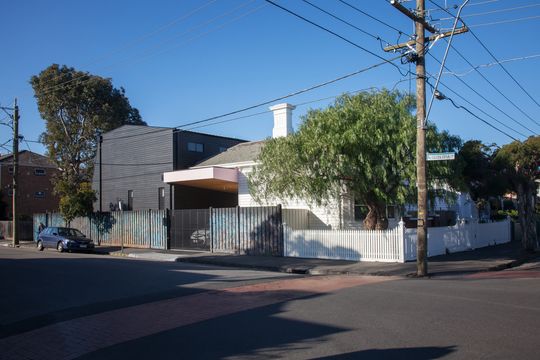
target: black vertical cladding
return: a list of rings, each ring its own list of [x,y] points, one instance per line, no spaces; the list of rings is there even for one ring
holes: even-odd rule
[[[119,200],[126,204],[128,203],[127,192],[132,189],[135,199],[132,210],[151,209],[159,209],[159,200],[155,195],[158,189],[166,185],[163,181],[163,173],[175,170],[186,169],[207,158],[216,155],[224,148],[228,148],[244,141],[242,140],[168,128],[130,125],[125,125],[103,134],[101,162],[97,156],[96,162],[102,165],[102,188],[100,192],[104,209],[109,210],[109,205],[117,205]],[[163,203],[168,204],[169,209],[176,207],[174,190],[171,185]],[[202,143],[204,152],[188,152],[187,147],[188,142]],[[93,189],[99,191],[99,171],[94,171]],[[99,200],[94,203],[94,209],[99,210]]]

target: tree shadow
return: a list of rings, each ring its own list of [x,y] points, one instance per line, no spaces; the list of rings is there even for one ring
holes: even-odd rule
[[[11,259],[0,258],[0,270],[4,279],[0,284],[0,294],[6,294],[0,297],[0,308],[12,310],[0,312],[0,338],[28,331],[32,329],[67,320],[115,309],[207,291],[205,287],[196,287],[200,283],[216,283],[225,278],[222,274],[204,271],[217,268],[210,266],[160,262],[126,259],[98,257],[81,254],[62,254],[61,258],[48,256],[44,253],[41,258]],[[283,275],[270,278],[280,279]]]
[[[371,360],[369,359],[377,360],[379,359],[392,360],[413,359],[418,360],[426,360],[439,359],[456,351],[456,346],[447,346],[445,347],[426,347],[404,348],[378,349],[374,349],[364,350],[342,354],[335,355],[316,358],[318,360],[343,360],[356,359]]]

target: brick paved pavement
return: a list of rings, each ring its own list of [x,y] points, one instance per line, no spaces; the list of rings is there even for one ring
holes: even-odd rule
[[[300,298],[311,295],[329,293],[347,288],[391,280],[391,277],[345,276],[328,276],[290,279],[252,285],[229,288],[218,291],[212,291],[134,306],[114,310],[53,324],[21,334],[8,337],[0,340],[2,359],[72,359],[106,347],[221,316]]]

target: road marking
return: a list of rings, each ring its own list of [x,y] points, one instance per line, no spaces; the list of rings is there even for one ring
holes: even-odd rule
[[[118,309],[53,324],[21,334],[0,339],[0,351],[4,360],[13,359],[72,359],[97,350],[121,343],[221,316],[296,299],[315,294],[331,293],[343,289],[363,285],[377,283],[395,279],[390,277],[344,276],[326,276],[289,279],[212,291]]]

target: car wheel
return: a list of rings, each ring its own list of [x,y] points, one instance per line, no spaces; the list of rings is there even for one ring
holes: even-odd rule
[[[64,246],[63,248],[62,242],[58,242],[57,245],[57,251],[59,252],[63,252],[64,250]]]
[[[37,243],[37,248],[39,251],[43,251],[44,249],[44,248],[43,244],[41,240],[40,239]]]

